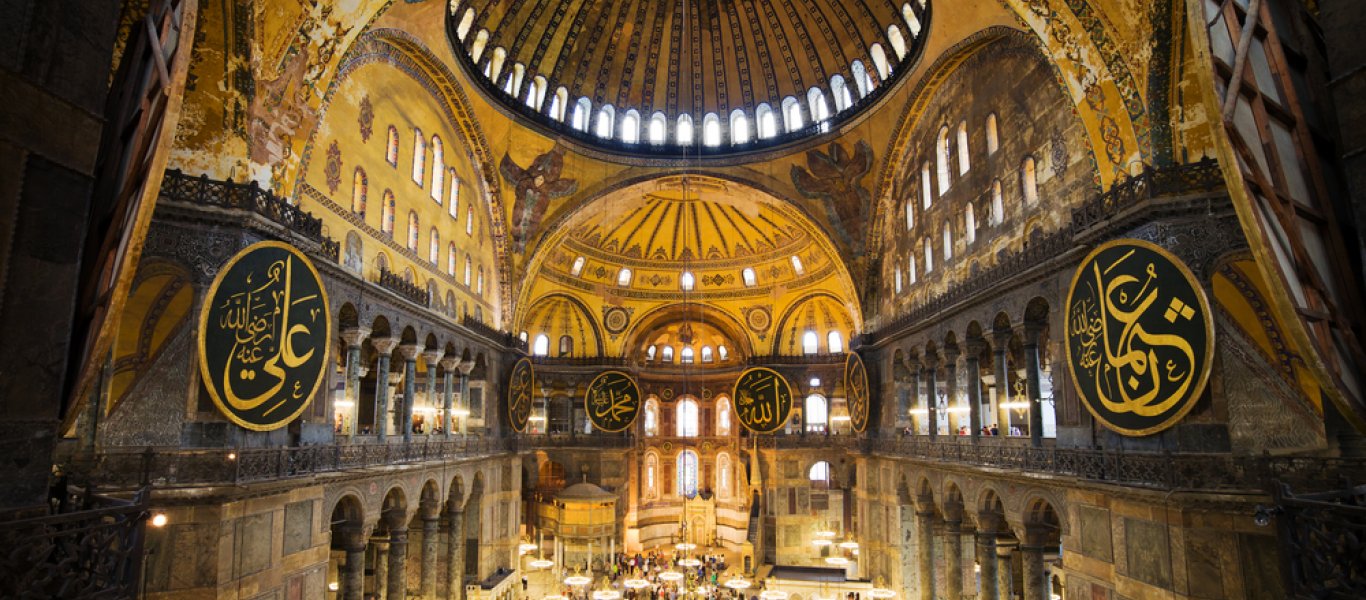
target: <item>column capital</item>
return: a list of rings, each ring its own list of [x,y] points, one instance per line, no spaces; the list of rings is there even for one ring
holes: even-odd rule
[[[960,348],[956,345],[947,345],[940,351],[946,362],[945,367],[954,365],[956,359],[960,356],[961,352]]]
[[[1048,324],[1037,322],[1027,321],[1022,325],[1021,329],[1024,335],[1022,341],[1024,346],[1037,346],[1039,342],[1040,334],[1046,330]]]
[[[368,533],[363,526],[351,524],[346,524],[339,527],[335,530],[343,549],[351,552],[364,551],[369,537]]]
[[[367,376],[371,368],[363,366],[359,366],[357,369],[357,378],[363,378]]]
[[[994,344],[994,353],[1001,354],[1008,352],[1008,348],[1010,341],[1013,336],[1013,331],[1006,329],[1004,330],[997,330],[993,332],[992,337]]]
[[[385,337],[381,338],[370,338],[371,344],[379,354],[386,355],[390,354],[397,347],[401,340],[394,337]]]
[[[463,361],[457,366],[462,376],[468,376],[472,372],[475,367],[474,361]]]
[[[434,369],[443,356],[443,351],[439,349],[428,349],[422,353],[422,356],[429,369]]]
[[[447,357],[440,360],[439,363],[440,367],[447,372],[453,372],[461,363],[461,359],[458,357]]]
[[[939,352],[927,352],[921,357],[920,362],[923,371],[934,371],[939,364],[940,360]]]
[[[975,337],[967,339],[964,345],[968,360],[977,360],[986,348],[987,344],[985,338]]]
[[[423,350],[423,346],[415,344],[403,344],[398,347],[399,353],[405,360],[410,362],[416,360],[418,356],[422,354]]]
[[[355,347],[359,347],[371,333],[371,329],[362,327],[347,329],[340,332],[342,338],[349,348]]]
[[[978,532],[983,535],[989,535],[994,538],[998,530],[1004,522],[1003,516],[999,513],[994,511],[990,512],[977,512],[976,519]]]

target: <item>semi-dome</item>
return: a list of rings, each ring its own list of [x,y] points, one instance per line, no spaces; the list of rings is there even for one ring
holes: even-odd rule
[[[685,149],[696,154],[724,154],[774,146],[819,134],[871,104],[917,55],[931,14],[928,0],[801,0],[778,3],[725,0],[584,2],[577,0],[523,2],[451,1],[447,30],[461,62],[492,98],[530,122],[605,149],[639,154],[676,155]]]

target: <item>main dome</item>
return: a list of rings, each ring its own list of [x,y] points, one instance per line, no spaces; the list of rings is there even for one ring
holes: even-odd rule
[[[605,150],[646,155],[725,154],[767,148],[820,134],[872,104],[918,53],[930,16],[929,0],[692,0],[688,1],[624,0],[597,2],[586,0],[452,0],[446,26],[460,61],[489,96],[527,121]]]

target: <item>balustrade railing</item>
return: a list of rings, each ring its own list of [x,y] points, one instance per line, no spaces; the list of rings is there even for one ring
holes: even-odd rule
[[[468,439],[436,439],[402,443],[366,443],[254,449],[151,449],[112,451],[69,457],[61,467],[75,481],[105,489],[132,489],[146,485],[157,487],[182,487],[259,482],[371,467],[455,459],[496,454],[513,450],[516,446],[508,440]]]
[[[243,183],[210,179],[206,176],[193,177],[174,169],[166,171],[160,191],[160,199],[228,209],[248,211],[263,217],[295,233],[320,244],[322,253],[335,260],[339,257],[340,244],[324,235],[322,231],[322,220],[274,195],[262,188],[254,181]]]
[[[422,307],[430,307],[431,301],[430,293],[419,285],[409,282],[403,277],[384,268],[379,269],[379,278],[377,282],[380,286],[391,291],[408,300]]]
[[[76,599],[133,598],[138,590],[143,554],[143,532],[147,506],[144,491],[127,500],[89,494],[77,498],[74,504],[60,502],[61,512],[32,518],[0,522],[0,584],[0,598],[53,598]]]
[[[526,342],[508,332],[503,332],[471,315],[465,314],[461,321],[462,325],[492,341],[499,343],[507,347],[526,351],[528,346]]]
[[[1342,600],[1366,598],[1366,484],[1327,493],[1296,495],[1288,485],[1278,484],[1273,493],[1275,504],[1273,508],[1260,507],[1254,519],[1268,519],[1257,523],[1266,524],[1271,516],[1276,516],[1279,537],[1284,547],[1281,553],[1287,597],[1297,600]]]

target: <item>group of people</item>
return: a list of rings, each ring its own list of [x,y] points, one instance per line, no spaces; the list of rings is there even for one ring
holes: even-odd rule
[[[993,424],[989,426],[982,426],[980,434],[984,436],[1000,436],[1001,432],[997,424]],[[1012,436],[1019,436],[1023,435],[1022,430],[1017,426],[1010,427],[1007,435]],[[958,429],[957,434],[963,436],[970,435],[970,430],[968,426],[964,425]],[[910,427],[905,427],[902,432],[902,436],[909,436],[915,434]]]
[[[690,591],[703,600],[758,600],[757,592],[751,599],[741,590],[734,590],[723,585],[727,578],[725,574],[729,566],[722,555],[706,554],[696,557],[700,564],[689,567],[678,564],[686,556],[680,553],[663,553],[656,550],[647,553],[630,555],[614,554],[606,566],[595,560],[594,573],[602,573],[591,585],[575,586],[564,585],[561,593],[570,600],[591,600],[593,590],[601,589],[602,583],[620,592],[624,600],[683,600]],[[640,579],[650,582],[648,587],[634,589],[624,586],[627,579]],[[660,579],[658,575],[666,571],[673,571],[683,574],[683,579],[671,581]]]

